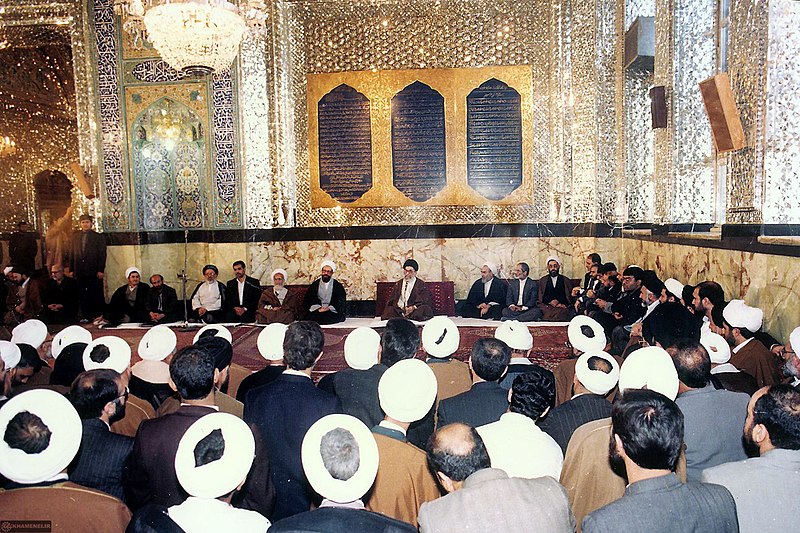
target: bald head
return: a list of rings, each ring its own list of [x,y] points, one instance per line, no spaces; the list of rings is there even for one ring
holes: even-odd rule
[[[482,439],[474,428],[466,424],[454,423],[443,427],[436,431],[431,437],[428,444],[428,459],[431,466],[437,473],[448,491],[457,490],[465,479],[478,470],[489,468],[491,464],[489,456]]]

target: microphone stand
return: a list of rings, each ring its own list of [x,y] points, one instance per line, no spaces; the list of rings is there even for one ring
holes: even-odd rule
[[[182,296],[184,312],[184,323],[180,326],[182,331],[188,331],[189,320],[188,315],[188,308],[189,302],[186,301],[187,297],[187,290],[186,290],[188,279],[187,273],[188,249],[188,229],[184,229],[184,265],[182,270],[177,275],[180,280],[181,278],[182,286]]]

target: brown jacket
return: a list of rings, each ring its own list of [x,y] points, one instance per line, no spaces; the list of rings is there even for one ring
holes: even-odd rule
[[[759,388],[782,382],[781,367],[778,361],[777,357],[772,354],[761,342],[754,338],[745,345],[736,353],[731,352],[731,358],[729,362],[738,369],[749,374],[755,378]]]
[[[432,296],[426,284],[423,280],[417,278],[408,298],[407,305],[412,305],[418,307],[411,314],[405,317],[411,320],[424,321],[432,318],[434,313]],[[404,279],[400,279],[395,284],[392,289],[391,295],[381,316],[381,320],[387,320],[393,318],[403,318],[402,311],[398,306],[398,302],[402,296],[402,292]]]
[[[136,435],[139,425],[145,420],[156,418],[156,414],[150,402],[129,394],[126,403],[125,417],[111,425],[111,432],[132,437]]]
[[[370,497],[364,501],[368,509],[417,526],[419,509],[422,504],[440,497],[439,489],[428,467],[426,453],[411,444],[377,432],[383,429],[379,427],[373,433],[378,446],[380,461],[376,478]]]
[[[4,521],[49,521],[52,533],[71,533],[79,531],[83,533],[124,533],[131,518],[130,510],[119,500],[113,496],[66,481],[52,485],[0,491],[0,515]]]
[[[231,414],[241,419],[243,418],[243,404],[230,396],[216,390],[214,398],[214,404],[218,407],[220,412]],[[163,416],[177,411],[181,407],[180,399],[177,395],[173,395],[165,400],[158,409],[157,416]]]
[[[449,398],[470,390],[472,383],[469,367],[467,364],[455,359],[439,359],[431,357],[426,361],[436,377],[438,386],[436,403],[438,409],[438,404],[441,400]]]
[[[300,302],[295,293],[291,290],[287,289],[287,293],[282,305],[274,292],[274,287],[270,286],[263,290],[259,300],[256,312],[256,322],[262,324],[279,323],[290,324],[299,318],[300,314]],[[271,309],[267,309],[266,306],[271,306]]]

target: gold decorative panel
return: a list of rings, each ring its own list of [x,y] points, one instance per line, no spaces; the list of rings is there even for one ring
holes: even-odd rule
[[[532,171],[531,167],[533,130],[531,101],[532,85],[530,67],[487,67],[478,69],[440,69],[352,72],[308,75],[307,88],[309,117],[308,122],[309,154],[311,179],[311,203],[313,207],[394,207],[419,205],[392,185],[392,161],[391,102],[398,93],[415,82],[422,82],[444,97],[444,112],[446,136],[446,155],[447,183],[444,189],[423,205],[477,205],[494,203],[500,205],[531,204],[534,200],[532,194]],[[505,198],[492,202],[470,187],[467,182],[467,95],[489,79],[497,79],[516,91],[521,97],[522,143],[522,184]],[[318,103],[330,91],[343,84],[353,88],[369,99],[372,139],[372,159],[373,163],[372,188],[357,200],[346,204],[340,204],[320,187],[318,121]]]

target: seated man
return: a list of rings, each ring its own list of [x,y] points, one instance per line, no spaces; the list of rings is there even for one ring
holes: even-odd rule
[[[506,300],[506,284],[504,280],[495,278],[497,268],[494,264],[484,263],[480,270],[482,276],[472,286],[463,307],[462,316],[466,318],[478,318],[500,320]]]
[[[742,300],[731,300],[722,312],[724,323],[724,336],[732,349],[731,364],[754,377],[760,387],[772,385],[780,382],[782,377],[778,360],[763,343],[753,337],[761,329],[763,321],[763,311],[758,308],[749,306]]]
[[[758,451],[757,457],[720,465],[703,471],[699,481],[722,485],[730,491],[736,503],[740,532],[753,533],[767,530],[776,531],[790,531],[797,527],[800,517],[793,492],[782,488],[800,486],[800,392],[785,383],[759,389],[749,401],[744,428],[744,438],[748,445]]]
[[[146,307],[148,318],[147,322],[154,324],[163,324],[173,322],[184,319],[184,314],[180,307],[175,289],[165,284],[162,274],[155,274],[150,277],[151,288],[148,292]]]
[[[489,455],[477,431],[465,424],[452,424],[438,430],[432,437],[428,451],[428,462],[448,494],[433,501],[424,503],[419,512],[420,532],[501,531],[511,533],[570,533],[575,531],[575,519],[570,509],[566,493],[557,481],[547,476],[533,479],[511,478],[502,470],[491,467]]]
[[[506,306],[502,311],[502,320],[516,320],[520,322],[533,321],[541,320],[542,312],[537,306],[538,298],[538,284],[533,280],[529,278],[529,266],[525,262],[520,262],[515,266],[514,273],[514,280],[509,281],[506,297]]]
[[[331,260],[325,260],[321,266],[321,277],[313,282],[306,293],[303,306],[309,320],[322,324],[330,324],[342,322],[346,319],[346,294],[343,285],[337,280],[332,278],[337,267]]]
[[[122,322],[146,322],[149,317],[146,310],[146,304],[148,296],[149,286],[140,282],[140,273],[137,267],[129,267],[126,271],[127,284],[120,287],[113,293],[107,309],[103,316],[105,322],[110,326],[117,325]]]
[[[287,276],[287,272],[283,269],[277,269],[272,272],[272,277],[274,285],[263,290],[258,303],[256,313],[258,323],[265,324],[279,323],[290,324],[299,318],[300,314],[300,303],[295,293],[289,290],[285,287],[285,283]]]
[[[548,274],[539,279],[538,305],[543,314],[542,320],[549,321],[568,321],[574,313],[571,304],[572,281],[560,273],[560,260],[554,256],[550,256],[546,262]]]
[[[13,285],[10,289],[7,302],[9,307],[5,319],[5,324],[16,324],[37,316],[40,314],[44,307],[42,301],[42,290],[38,281],[30,277],[30,273],[22,267],[15,266],[9,271],[8,278],[12,281]]]
[[[382,321],[394,318],[406,318],[410,320],[423,321],[430,319],[433,315],[433,303],[431,295],[424,281],[416,277],[420,265],[413,259],[408,259],[403,263],[404,275],[403,279],[397,281],[392,289],[391,295],[381,316]]]
[[[228,308],[226,321],[231,322],[239,322],[248,323],[255,322],[255,314],[262,291],[258,280],[252,277],[246,275],[246,266],[243,261],[239,260],[232,265],[235,277],[227,282],[226,287],[226,300]]]
[[[582,522],[582,532],[587,533],[620,531],[699,532],[712,532],[729,533],[739,531],[733,496],[722,486],[692,482],[682,483],[675,473],[683,442],[683,415],[676,403],[654,390],[626,390],[613,407],[610,452],[613,460],[622,460],[629,482],[623,497],[589,514]]]
[[[80,418],[74,408],[64,396],[52,390],[38,389],[20,394],[4,405],[0,411],[0,473],[11,481],[0,494],[0,508],[5,516],[11,516],[20,523],[43,521],[57,526],[54,531],[79,531],[89,533],[124,533],[131,517],[128,508],[118,499],[108,494],[70,482],[66,471],[81,446],[82,435]]]
[[[196,320],[206,323],[211,323],[222,322],[225,317],[225,298],[226,290],[224,285],[217,280],[218,273],[218,269],[214,264],[209,264],[204,266],[202,270],[205,281],[197,285],[190,298],[191,302],[191,309],[190,318]]]
[[[63,267],[59,265],[53,265],[50,270],[51,276],[46,285],[43,301],[44,308],[40,316],[45,323],[52,324],[71,324],[77,322],[79,295],[77,281],[73,278],[65,277]]]
[[[458,328],[450,318],[443,316],[436,316],[427,322],[423,328],[421,337],[422,345],[427,357],[426,361],[436,377],[438,385],[437,402],[465,392],[470,389],[471,383],[470,371],[467,364],[452,357],[459,348],[460,340],[460,334]]]
[[[334,414],[321,419],[313,425],[305,435],[302,448],[303,469],[312,487],[323,499],[319,508],[284,519],[274,524],[269,530],[274,533],[287,532],[293,533],[323,531],[415,533],[417,529],[411,525],[365,509],[363,498],[369,491],[375,479],[379,464],[378,450],[374,437],[363,423],[351,416]]]

